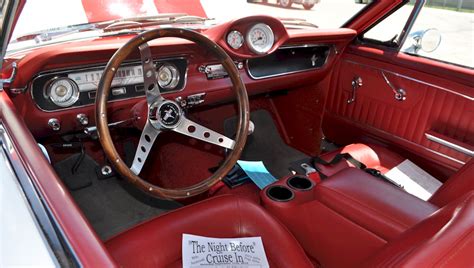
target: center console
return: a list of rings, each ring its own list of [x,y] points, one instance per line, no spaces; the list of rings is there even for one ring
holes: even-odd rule
[[[339,172],[318,184],[304,176],[290,176],[279,180],[261,191],[260,195],[263,206],[287,226],[303,247],[309,256],[324,266],[346,267],[361,262],[392,239],[396,237],[437,210],[436,206],[417,198],[394,186],[370,175],[358,169],[350,168]]]

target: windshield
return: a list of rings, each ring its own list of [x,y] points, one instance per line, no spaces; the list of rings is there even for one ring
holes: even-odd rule
[[[103,31],[104,27],[109,26],[121,19],[135,22],[138,18],[149,17],[154,18],[168,14],[172,14],[166,24],[178,24],[172,26],[184,27],[182,20],[173,20],[179,16],[195,16],[200,18],[191,23],[200,23],[204,26],[252,15],[268,15],[282,19],[287,27],[303,27],[338,28],[363,8],[368,0],[248,0],[111,0],[27,0],[13,33],[8,50],[17,50],[44,44],[52,41],[59,42],[68,41],[76,39],[98,36],[97,30]],[[121,22],[121,30],[128,27],[132,28],[133,24],[125,25]],[[105,25],[96,25],[102,22],[110,22]],[[93,33],[83,34],[94,29]],[[208,18],[213,20],[205,20],[201,18]]]

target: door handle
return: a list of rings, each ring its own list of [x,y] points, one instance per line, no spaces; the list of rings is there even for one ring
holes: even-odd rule
[[[355,76],[357,77],[354,77],[351,83],[352,88],[352,92],[351,97],[347,100],[347,104],[351,104],[351,103],[355,102],[356,98],[356,93],[357,89],[361,87],[363,85],[363,81],[361,77]]]

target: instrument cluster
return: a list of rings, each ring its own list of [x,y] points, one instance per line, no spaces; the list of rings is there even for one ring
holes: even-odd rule
[[[33,79],[31,87],[32,96],[39,108],[46,111],[53,111],[73,107],[77,107],[94,103],[98,86],[103,72],[104,66],[92,67],[44,73],[39,75]],[[112,82],[109,100],[116,100],[143,96],[145,93],[143,85],[143,73],[141,64],[136,62],[124,64],[118,69]],[[162,93],[168,93],[178,91],[184,89],[187,69],[187,60],[183,58],[175,58],[165,60],[155,61],[155,65],[157,70],[157,80]]]
[[[239,50],[245,44],[248,49],[253,53],[258,55],[262,55],[266,54],[271,50],[275,43],[275,35],[272,29],[268,24],[264,23],[256,23],[258,24],[253,24],[250,28],[246,29],[244,34],[239,30],[235,29],[231,30],[227,35],[226,39],[227,45],[231,48],[235,50]]]

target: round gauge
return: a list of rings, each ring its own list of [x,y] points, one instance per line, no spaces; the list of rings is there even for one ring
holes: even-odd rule
[[[251,51],[257,54],[264,54],[268,52],[272,47],[274,43],[275,38],[272,29],[268,25],[261,23],[255,25],[249,30],[247,34],[246,39],[247,44]]]
[[[68,78],[62,77],[64,78],[56,78],[51,81],[48,86],[47,95],[54,104],[61,107],[68,107],[74,104],[78,100],[79,96],[79,92],[77,84],[72,80]]]
[[[164,89],[173,89],[178,85],[180,77],[179,72],[176,66],[172,64],[166,63],[160,67],[158,71],[158,82],[160,87]]]
[[[227,36],[227,42],[230,47],[234,49],[238,49],[242,46],[244,42],[244,38],[242,34],[238,31],[234,31],[236,30],[229,32],[229,34]]]

